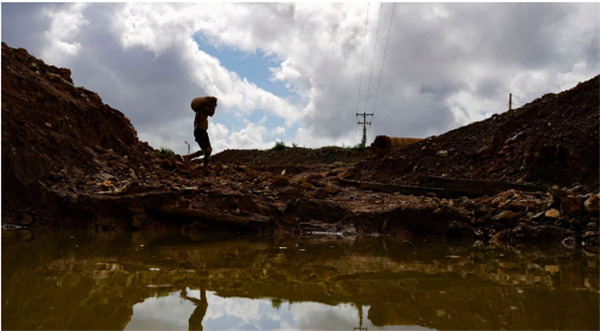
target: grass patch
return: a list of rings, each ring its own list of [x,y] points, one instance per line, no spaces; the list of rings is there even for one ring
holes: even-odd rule
[[[366,146],[361,143],[358,144],[352,147],[343,147],[345,150],[350,151],[365,151],[371,147]]]
[[[166,159],[170,159],[169,160],[173,158],[175,154],[174,151],[166,147],[162,147],[159,149],[155,150],[155,154],[160,158]]]
[[[280,151],[291,148],[295,149],[299,149],[298,145],[294,143],[293,143],[291,147],[287,146],[284,142],[280,141],[275,142],[275,146],[269,149],[264,150],[263,152],[267,153],[265,154],[270,154],[271,152]]]

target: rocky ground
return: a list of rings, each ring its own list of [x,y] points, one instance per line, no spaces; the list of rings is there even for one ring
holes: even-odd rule
[[[599,97],[599,76],[558,94],[548,94],[522,107],[414,144],[397,148],[381,158],[367,150],[328,147],[313,149],[290,147],[267,150],[228,150],[213,156],[211,176],[201,176],[198,161],[186,165],[177,154],[171,159],[159,157],[154,149],[138,139],[135,129],[122,113],[103,103],[96,93],[74,85],[69,70],[48,65],[21,49],[14,49],[2,43],[2,223],[4,228],[19,227],[41,228],[82,227],[99,231],[179,228],[182,233],[192,235],[212,231],[252,231],[262,233],[309,233],[334,232],[343,235],[372,234],[404,237],[459,238],[485,243],[510,244],[529,242],[582,246],[589,250],[598,251]],[[481,194],[447,194],[422,187],[420,179],[428,176],[452,179],[535,185],[536,190],[522,190],[518,187]],[[409,194],[398,188],[420,186],[419,194]]]

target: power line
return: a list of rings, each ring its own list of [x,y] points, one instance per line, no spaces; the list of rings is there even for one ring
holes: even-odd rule
[[[376,38],[375,42],[371,68],[370,73],[369,81],[366,99],[365,106],[365,113],[367,108],[368,104],[370,89],[374,65],[376,54],[377,45],[378,41],[379,27],[381,19],[381,14],[383,6],[381,3],[380,7],[380,11],[378,20]]]
[[[369,1],[367,8],[367,16],[366,14],[364,33],[363,52],[361,66],[361,73],[359,82],[359,86],[357,100],[357,108],[356,106],[357,112],[359,107],[360,93],[362,85],[362,76],[363,72],[364,58],[367,33],[366,33],[368,25],[368,21],[369,13],[370,2]]]
[[[384,53],[380,70],[379,78],[377,86],[376,93],[373,106],[373,111],[374,111],[378,95],[379,88],[383,69],[387,52],[388,43],[389,41],[389,37],[391,33],[391,28],[393,20],[395,9],[395,7],[396,3],[393,3],[392,13],[391,14],[390,23],[388,27],[388,33],[384,50]]]

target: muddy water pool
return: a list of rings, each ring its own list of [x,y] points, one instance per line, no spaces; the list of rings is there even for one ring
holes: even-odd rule
[[[186,330],[190,329],[219,330],[457,330],[507,329],[512,330],[596,330],[600,323],[600,301],[598,255],[578,249],[521,246],[500,248],[480,244],[397,240],[385,237],[356,237],[316,236],[307,237],[203,236],[191,238],[168,233],[92,234],[83,232],[41,233],[24,230],[3,230],[2,238],[2,329],[23,329]]]

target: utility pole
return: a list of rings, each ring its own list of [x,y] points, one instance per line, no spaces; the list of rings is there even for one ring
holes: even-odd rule
[[[363,313],[362,304],[358,306],[357,309],[359,313],[359,327],[353,327],[354,331],[368,331],[368,328],[363,328]]]
[[[371,125],[371,122],[366,120],[367,116],[372,116],[375,114],[371,113],[367,113],[363,112],[364,113],[357,113],[356,116],[361,116],[363,117],[363,121],[362,122],[360,121],[359,120],[358,125],[363,125],[363,135],[362,139],[361,144],[363,148],[366,146],[367,134],[367,130],[366,125]]]
[[[509,110],[512,110],[513,102],[513,97],[517,99],[520,99],[520,97],[516,95],[514,95],[511,93],[509,93],[509,103],[508,101]],[[517,103],[513,105],[517,106],[520,105]]]

